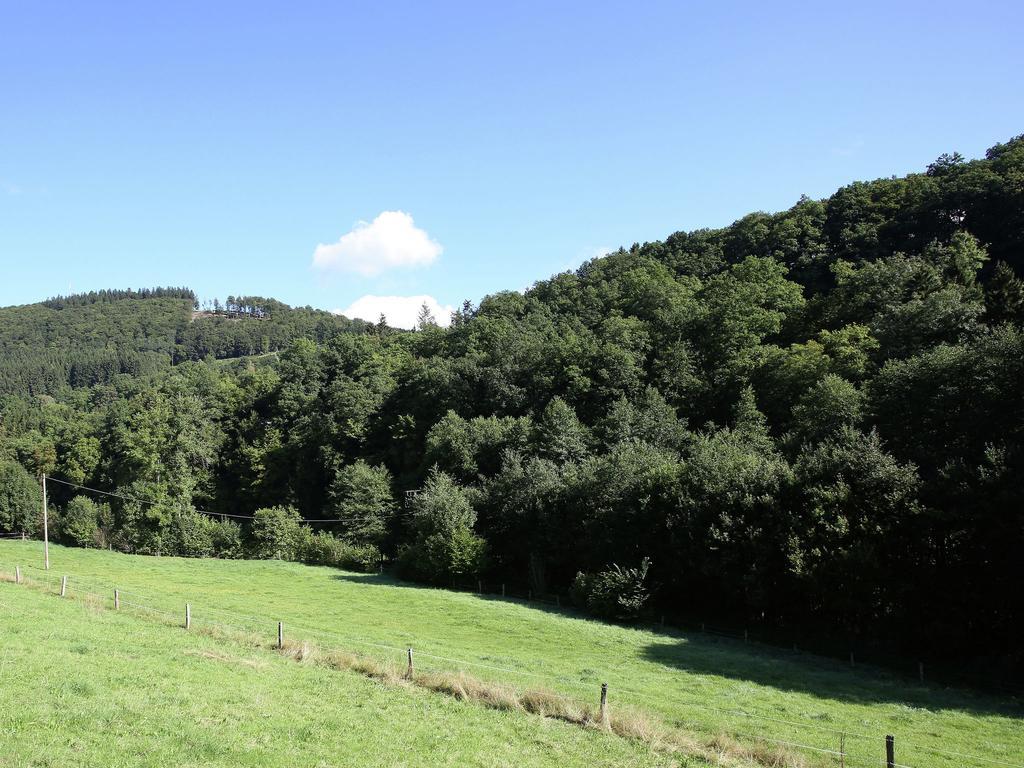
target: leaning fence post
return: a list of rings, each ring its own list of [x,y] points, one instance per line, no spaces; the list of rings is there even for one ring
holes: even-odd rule
[[[603,727],[609,727],[609,718],[607,704],[608,683],[602,683],[600,701],[600,722]]]
[[[191,625],[191,607],[190,603],[185,603],[185,628],[186,630],[190,629]]]
[[[414,674],[413,654],[413,650],[411,647],[407,649],[407,668],[406,677],[411,680]]]
[[[61,584],[60,595],[61,597],[65,597],[66,593],[67,582],[68,576],[64,575],[61,580]]]
[[[895,764],[894,751],[894,737],[891,735],[886,735],[886,764],[887,768],[894,768]]]
[[[278,634],[277,647],[279,650],[283,649],[284,634],[283,631],[283,622],[279,621],[278,624]]]
[[[120,599],[119,590],[115,588],[114,593],[114,609],[119,611],[120,605]]]
[[[22,579],[20,566],[16,566],[15,573],[16,579],[16,583],[19,584],[22,582]]]

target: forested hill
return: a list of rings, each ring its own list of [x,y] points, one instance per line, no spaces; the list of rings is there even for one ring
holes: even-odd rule
[[[270,365],[231,367],[183,362],[143,381],[125,376],[49,397],[0,397],[0,531],[37,528],[39,473],[155,503],[151,508],[119,497],[100,504],[53,485],[64,541],[148,553],[274,556],[330,563],[375,563],[379,553],[408,578],[443,584],[480,578],[538,594],[567,593],[596,614],[625,619],[647,612],[716,617],[758,630],[832,637],[843,651],[882,647],[910,654],[1024,669],[1020,639],[1024,629],[1024,282],[1024,136],[971,161],[945,155],[920,174],[847,185],[825,200],[802,199],[784,213],[753,213],[722,229],[694,231],[625,249],[538,283],[524,294],[506,291],[462,307],[446,330],[427,323],[416,332],[335,333],[339,322],[306,310],[283,315],[305,330]],[[18,329],[2,320],[6,380],[31,374],[31,339],[77,339],[51,353],[69,361],[81,340],[109,353],[117,322],[129,325],[135,353],[189,361],[272,348],[289,336],[271,337],[264,320],[215,317],[190,323],[189,299],[165,297],[56,309],[38,305],[6,312],[35,317]],[[197,514],[193,508],[239,516],[240,526]],[[323,520],[315,537],[299,520]],[[57,317],[81,317],[65,333]]]
[[[66,387],[77,388],[107,382],[117,374],[148,375],[185,360],[221,359],[255,355],[280,350],[299,337],[324,342],[338,333],[364,330],[368,325],[309,308],[297,309],[276,301],[259,297],[231,297],[223,305],[219,302],[200,313],[195,294],[187,288],[156,288],[137,290],[109,290],[55,297],[37,304],[0,308],[0,393],[53,394]]]

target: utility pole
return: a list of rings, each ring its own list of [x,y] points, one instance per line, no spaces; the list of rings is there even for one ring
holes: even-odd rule
[[[42,505],[44,529],[44,561],[45,569],[49,570],[50,565],[48,545],[48,521],[47,502],[46,477],[44,473],[42,476]]]

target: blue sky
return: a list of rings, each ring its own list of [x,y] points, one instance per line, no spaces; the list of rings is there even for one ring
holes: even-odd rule
[[[824,197],[846,182],[919,170],[944,151],[972,156],[1024,130],[1024,4],[1017,2],[941,3],[423,3],[61,3],[0,1],[0,305],[32,302],[59,293],[106,287],[190,285],[204,298],[244,292],[327,309],[384,306],[373,297],[434,297],[443,307],[505,288],[519,289],[614,246],[663,237],[675,230],[725,225],[749,211],[786,209],[802,194]]]

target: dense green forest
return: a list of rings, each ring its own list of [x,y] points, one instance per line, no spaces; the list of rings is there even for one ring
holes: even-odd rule
[[[463,306],[445,330],[427,322],[413,333],[245,298],[196,317],[191,293],[58,300],[0,312],[0,531],[39,530],[39,473],[121,495],[105,499],[51,483],[63,540],[138,552],[281,557],[374,567],[378,552],[403,576],[443,584],[480,577],[544,594],[569,592],[595,613],[625,620],[649,611],[720,618],[743,626],[829,637],[849,648],[880,648],[1014,673],[1024,668],[1024,570],[1024,136],[995,146],[979,161],[946,154],[921,173],[847,185],[825,200],[800,199],[789,211],[751,214],[722,229],[674,233],[661,242],[637,244],[538,283],[525,293],[503,292]],[[281,348],[269,362],[245,358]],[[210,364],[213,358],[241,358],[230,366]]]
[[[242,357],[280,351],[297,338],[308,338],[324,343],[340,333],[363,331],[367,324],[309,308],[292,308],[280,302],[259,297],[230,297],[223,305],[216,299],[211,308],[201,312],[195,293],[186,288],[159,288],[138,290],[107,290],[52,298],[38,304],[0,309],[0,394],[34,395],[59,393],[62,389],[87,387],[112,381],[116,375],[146,376],[183,361]]]

